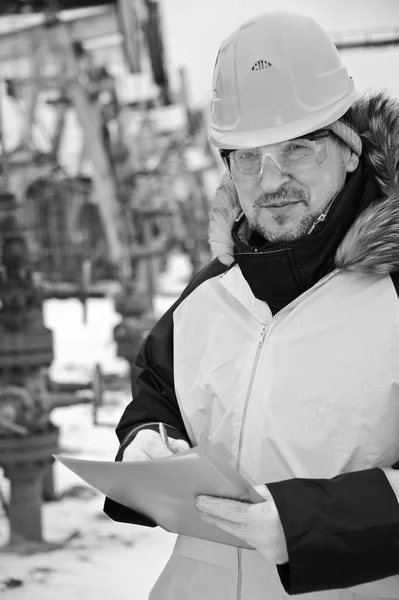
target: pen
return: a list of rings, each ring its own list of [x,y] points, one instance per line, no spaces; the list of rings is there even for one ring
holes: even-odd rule
[[[165,444],[168,449],[170,449],[166,429],[163,423],[160,422],[159,425],[159,434],[162,440]]]

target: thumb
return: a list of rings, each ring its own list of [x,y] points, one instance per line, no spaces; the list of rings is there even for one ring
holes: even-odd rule
[[[170,450],[175,454],[180,454],[178,453],[184,452],[190,449],[189,445],[186,441],[182,439],[178,439],[168,438],[168,442]]]
[[[258,486],[254,486],[254,489],[266,500],[274,503],[274,500],[269,490],[266,485],[256,485]]]

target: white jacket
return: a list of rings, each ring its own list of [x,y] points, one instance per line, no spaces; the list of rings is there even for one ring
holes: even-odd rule
[[[211,237],[220,265],[202,274],[149,336],[137,363],[143,368],[142,393],[127,410],[120,426],[120,439],[146,420],[163,420],[188,435],[193,445],[206,438],[225,444],[234,457],[236,469],[260,484],[269,484],[287,535],[291,574],[296,579],[296,558],[301,559],[301,543],[310,548],[316,566],[318,533],[319,522],[306,515],[313,541],[297,539],[290,532],[295,528],[284,514],[284,504],[295,505],[289,482],[301,477],[318,482],[320,494],[327,493],[323,481],[361,470],[367,482],[368,473],[382,487],[381,506],[374,509],[375,547],[385,541],[377,535],[378,511],[381,507],[381,531],[390,532],[393,547],[399,546],[399,471],[391,468],[399,459],[399,300],[389,273],[399,270],[399,215],[398,156],[391,164],[377,169],[376,175],[385,198],[360,215],[337,250],[334,270],[274,316],[266,303],[255,298],[238,265],[232,265],[231,227],[239,209],[225,182],[217,195],[211,226]],[[150,600],[276,600],[289,597],[283,586],[277,568],[254,551],[181,536],[170,559],[150,594]],[[314,600],[354,600],[362,598],[399,598],[399,575],[394,575],[376,581],[340,589],[297,595]],[[349,499],[340,499],[339,492],[323,510],[330,513],[326,517],[327,539],[331,541],[330,556],[352,558],[338,532],[334,538],[334,521],[339,529],[358,521]],[[182,424],[172,409],[169,418],[148,408],[157,393],[162,398],[172,394],[173,389]],[[373,132],[380,151],[389,130],[386,123],[380,123]],[[367,526],[362,525],[366,547],[364,564],[375,549]],[[377,550],[372,563],[378,563],[378,573],[383,573],[391,553],[382,560]],[[359,119],[371,105],[359,102]],[[361,495],[357,500],[359,509],[371,500]],[[389,116],[398,119],[398,108],[392,104]],[[388,511],[393,525],[382,521]],[[383,96],[370,100],[376,105],[384,101]],[[170,365],[163,356],[169,352]],[[159,391],[165,383],[165,394]]]

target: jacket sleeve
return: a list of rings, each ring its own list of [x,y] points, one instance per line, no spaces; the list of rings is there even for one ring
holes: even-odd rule
[[[388,469],[375,468],[342,474],[331,479],[294,479],[267,484],[278,509],[287,543],[289,562],[277,567],[282,584],[288,594],[292,595],[332,589],[346,588],[379,580],[399,573],[399,461]]]
[[[138,374],[135,384],[137,391],[131,403],[127,406],[117,427],[116,431],[120,444],[116,460],[122,460],[124,450],[141,428],[157,429],[159,422],[164,422],[167,432],[171,437],[184,439],[191,445],[182,417],[174,389],[173,352],[173,315],[175,310],[193,290],[206,280],[223,272],[227,268],[216,259],[199,273],[193,279],[179,298],[157,323],[147,337],[140,350],[135,364]],[[152,526],[157,525],[153,521],[129,508],[125,507],[107,497],[104,506],[104,512],[113,520],[141,525]]]

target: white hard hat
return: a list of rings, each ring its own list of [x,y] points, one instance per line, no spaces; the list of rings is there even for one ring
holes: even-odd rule
[[[215,64],[209,135],[211,143],[219,148],[230,149],[267,145],[298,137],[325,127],[341,117],[353,103],[357,96],[353,81],[342,63],[338,52],[332,40],[316,21],[307,16],[280,11],[262,14],[244,23],[222,43]]]

